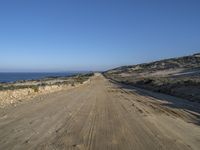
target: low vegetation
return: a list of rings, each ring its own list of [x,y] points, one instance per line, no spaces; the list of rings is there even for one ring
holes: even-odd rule
[[[23,89],[30,88],[34,90],[36,92],[40,91],[39,90],[39,87],[41,87],[55,85],[70,85],[74,86],[74,85],[79,83],[81,84],[85,81],[89,79],[89,77],[93,76],[93,73],[90,73],[86,74],[82,74],[68,77],[68,79],[66,76],[65,80],[60,81],[51,83],[50,81],[54,81],[56,79],[58,80],[60,78],[56,77],[55,79],[53,77],[52,80],[45,80],[47,79],[41,80],[35,80],[38,83],[36,84],[31,84],[31,83],[27,85],[25,83],[27,82],[23,81],[25,82],[8,83],[1,83],[0,86],[0,91],[12,90]],[[22,83],[23,84],[18,84],[18,83]],[[32,81],[33,83],[34,81],[34,80]]]
[[[194,55],[182,57],[163,60],[158,61],[149,63],[141,64],[130,66],[125,66],[117,68],[104,72],[104,76],[110,79],[126,84],[132,85],[137,87],[144,88],[149,90],[163,93],[183,98],[193,101],[200,102],[200,54],[194,54]]]
[[[30,88],[34,90],[36,92],[38,92],[38,87],[40,86],[36,85],[14,85],[2,86],[1,84],[0,89],[0,91],[12,90],[23,89]]]

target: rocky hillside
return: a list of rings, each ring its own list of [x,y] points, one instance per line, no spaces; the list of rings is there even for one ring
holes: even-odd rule
[[[168,59],[157,61],[149,63],[146,63],[134,65],[128,66],[124,66],[110,70],[109,69],[108,73],[138,73],[148,71],[150,71],[151,72],[160,70],[158,71],[177,69],[190,69],[199,68],[200,66],[200,53],[196,53],[198,54],[193,54],[195,55],[181,57]]]
[[[103,73],[108,78],[112,79],[116,81],[147,89],[168,94],[188,99],[194,101],[200,102],[200,53],[198,53],[193,55],[175,58],[166,59],[153,62],[134,65],[128,66],[124,66],[110,70]]]

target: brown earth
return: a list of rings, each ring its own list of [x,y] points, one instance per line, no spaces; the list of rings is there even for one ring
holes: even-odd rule
[[[200,147],[200,104],[183,100],[172,97],[122,85],[118,85],[106,79],[101,74],[96,74],[89,83],[73,89],[47,94],[36,97],[31,101],[24,101],[15,107],[9,106],[0,110],[0,149],[4,150],[11,149],[27,150],[28,149],[57,149],[108,150],[163,150],[178,150],[193,149],[198,150]]]
[[[200,53],[197,54],[181,57],[165,59],[148,63],[139,64],[135,65],[123,66],[113,69],[106,71],[103,73],[105,77],[113,80],[118,82],[134,86],[146,89],[153,91],[167,94],[185,99],[192,101],[199,102],[200,104]]]

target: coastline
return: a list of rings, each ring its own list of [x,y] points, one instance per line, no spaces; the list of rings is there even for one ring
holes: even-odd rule
[[[9,83],[22,82],[38,80],[42,80],[56,78],[65,78],[73,76],[80,74],[85,74],[90,72],[75,71],[77,72],[0,72],[0,83]]]
[[[29,80],[21,82],[19,81],[12,83],[1,83],[0,86],[0,108],[3,108],[10,104],[14,105],[19,102],[23,100],[29,99],[42,94],[45,94],[54,92],[67,89],[71,89],[78,86],[86,83],[93,74],[85,74],[83,75],[76,75],[68,77],[61,77],[45,78],[38,80]]]

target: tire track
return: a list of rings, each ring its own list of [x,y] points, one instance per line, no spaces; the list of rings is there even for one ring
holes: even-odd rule
[[[50,94],[42,100],[28,102],[22,106],[18,106],[13,110],[9,109],[5,110],[3,115],[9,116],[0,120],[0,149],[17,149],[22,150],[33,149],[52,150],[50,149],[63,150],[135,150],[166,150],[170,149],[177,150],[198,150],[200,146],[199,142],[200,140],[200,127],[194,124],[185,122],[181,116],[173,114],[170,107],[162,106],[160,99],[154,99],[144,94],[139,94],[133,91],[124,89],[108,81],[101,74],[96,74],[91,80],[90,84],[74,89],[74,91],[64,91]],[[183,110],[171,109],[180,112]]]

